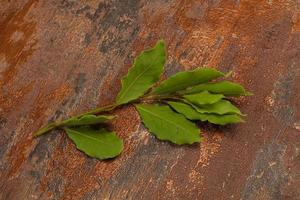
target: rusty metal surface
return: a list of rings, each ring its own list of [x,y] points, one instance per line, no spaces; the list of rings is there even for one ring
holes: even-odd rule
[[[0,0],[0,199],[10,200],[39,199],[203,199],[288,200],[300,199],[300,1],[282,0],[210,0],[155,0],[151,1],[141,0],[93,0],[87,1],[59,0]],[[201,124],[205,141],[199,145],[180,147],[158,141],[141,125],[137,114],[131,106],[115,111],[121,116],[111,125],[125,141],[125,149],[121,156],[114,160],[103,162],[88,158],[77,150],[60,130],[34,140],[31,133],[50,120],[62,118],[113,101],[120,87],[120,79],[126,72],[136,55],[143,49],[152,45],[161,37],[168,43],[168,60],[166,77],[181,70],[203,65],[212,66],[225,71],[233,70],[233,79],[245,85],[255,96],[238,100],[241,110],[248,114],[246,123],[222,129]]]

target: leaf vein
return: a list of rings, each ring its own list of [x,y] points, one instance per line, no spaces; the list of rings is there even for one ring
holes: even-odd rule
[[[183,130],[185,130],[185,128],[180,126],[177,126],[179,125],[175,123],[166,119],[161,117],[158,115],[157,115],[154,113],[140,107],[140,109],[150,114],[152,114],[152,115],[157,117],[174,125],[174,126]]]
[[[98,142],[102,143],[106,145],[109,145],[109,143],[106,143],[102,141],[97,139],[98,138],[94,138],[85,134],[83,134],[78,131],[71,129],[69,130],[71,130],[75,133],[82,136],[83,137],[85,137]],[[101,134],[100,132],[99,134]]]

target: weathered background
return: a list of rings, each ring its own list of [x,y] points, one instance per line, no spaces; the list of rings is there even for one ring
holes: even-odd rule
[[[0,0],[0,199],[8,200],[41,199],[173,199],[203,199],[288,200],[300,199],[300,27],[300,2],[296,0],[207,0],[77,0]],[[121,116],[111,125],[125,141],[125,151],[116,159],[104,162],[89,158],[77,150],[64,133],[59,130],[35,139],[30,135],[42,125],[53,119],[60,119],[113,101],[120,87],[120,79],[127,71],[136,55],[143,49],[151,46],[161,37],[168,45],[168,60],[165,76],[179,71],[205,65],[212,66],[224,71],[234,71],[232,79],[244,85],[256,95],[248,98],[241,98],[238,102],[243,112],[248,114],[247,123],[224,128],[201,125],[205,141],[199,145],[181,147],[158,141],[140,124],[139,118],[134,108],[128,107],[115,111]]]

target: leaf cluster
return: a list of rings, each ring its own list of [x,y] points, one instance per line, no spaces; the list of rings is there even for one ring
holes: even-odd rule
[[[201,67],[193,70],[180,72],[159,83],[158,82],[164,70],[164,66],[166,62],[166,49],[165,44],[162,40],[157,42],[153,48],[145,50],[135,59],[133,64],[127,74],[121,80],[122,86],[115,102],[111,105],[94,109],[88,112],[70,118],[60,122],[53,122],[42,128],[35,133],[36,136],[41,135],[53,129],[58,128],[65,130],[68,136],[75,144],[77,148],[87,154],[88,156],[100,159],[106,159],[115,157],[121,153],[123,148],[123,141],[114,133],[104,128],[104,124],[112,120],[115,116],[99,114],[104,112],[111,111],[126,104],[134,104],[146,128],[160,140],[168,141],[179,145],[196,143],[201,141],[200,131],[196,124],[197,121],[203,122],[207,122],[218,125],[223,125],[239,123],[245,121],[241,118],[245,115],[231,102],[231,97],[247,96],[251,95],[240,84],[225,80],[229,75],[212,68]]]

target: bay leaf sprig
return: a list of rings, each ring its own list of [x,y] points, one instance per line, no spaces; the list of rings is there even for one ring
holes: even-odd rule
[[[153,48],[145,50],[135,59],[133,64],[126,75],[121,79],[121,89],[114,103],[103,107],[99,107],[78,115],[69,118],[62,121],[52,122],[38,130],[34,135],[39,136],[49,132],[54,129],[61,129],[65,131],[67,135],[75,144],[78,149],[87,155],[99,159],[106,159],[115,157],[121,153],[123,149],[123,141],[113,132],[106,129],[105,124],[110,122],[115,116],[102,113],[109,113],[116,108],[128,104],[134,105],[140,116],[146,128],[160,140],[168,141],[180,145],[197,143],[202,140],[199,129],[196,122],[207,122],[218,125],[224,125],[244,122],[243,118],[244,114],[231,102],[231,97],[247,96],[252,95],[242,85],[226,80],[230,73],[226,74],[213,68],[199,67],[193,70],[180,72],[159,83],[166,61],[166,49],[164,41],[159,40]]]

